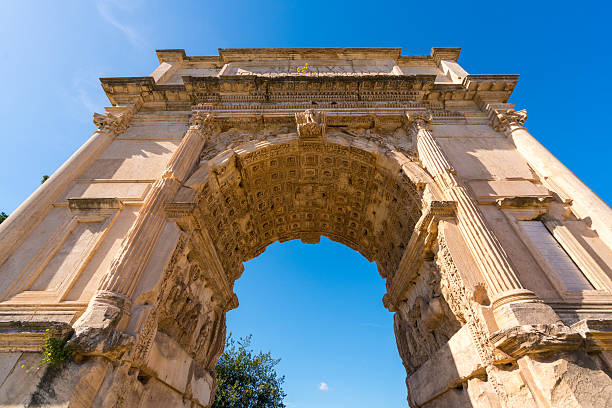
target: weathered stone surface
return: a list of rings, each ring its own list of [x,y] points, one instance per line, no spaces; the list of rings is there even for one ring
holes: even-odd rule
[[[506,103],[517,82],[517,75],[470,75],[460,66],[458,48],[434,48],[429,56],[401,55],[398,48],[339,49],[220,49],[218,57],[188,57],[183,50],[158,50],[160,64],[150,77],[102,78],[102,86],[113,106],[93,118],[98,129],[87,143],[0,226],[0,405],[99,407],[209,407],[215,392],[214,368],[225,344],[227,311],[239,306],[233,288],[247,261],[261,254],[272,242],[296,239],[316,244],[322,235],[353,248],[375,263],[388,288],[382,302],[393,314],[398,350],[407,372],[410,406],[538,407],[605,406],[612,400],[612,210],[532,137],[524,126],[527,114]],[[60,328],[63,336],[73,331],[74,359],[60,369],[36,369],[45,328]]]
[[[159,379],[172,387],[181,393],[185,392],[188,382],[191,365],[193,360],[177,343],[164,333],[158,331],[149,354],[146,365]]]
[[[521,370],[528,373],[526,377],[533,395],[541,405],[555,407],[611,407],[612,382],[607,374],[599,368],[585,352],[566,353],[554,355],[544,355],[526,356],[519,359],[518,363]]]
[[[473,377],[483,377],[485,369],[472,342],[468,326],[463,326],[463,328],[453,335],[448,342],[424,363],[421,367],[408,377],[408,383],[410,402],[419,406],[425,404],[451,389],[459,387]]]
[[[206,369],[200,365],[194,364],[192,367],[193,370],[190,383],[192,398],[200,404],[204,406],[207,406],[212,403],[213,394],[216,387],[216,381]]]
[[[45,370],[38,367],[43,356],[39,353],[18,353],[19,357],[14,363],[10,361],[2,365],[4,379],[0,385],[0,405],[9,406],[13,405],[18,406],[27,406],[31,399],[32,394],[35,392],[44,374]],[[9,353],[11,354],[10,360],[14,359],[13,353]]]

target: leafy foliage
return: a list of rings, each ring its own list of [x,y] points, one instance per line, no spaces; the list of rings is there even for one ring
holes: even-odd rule
[[[43,355],[40,365],[60,366],[69,360],[72,354],[72,349],[69,344],[70,340],[62,339],[57,337],[47,329],[46,332],[42,349]]]
[[[47,175],[43,175],[41,180],[41,184],[42,184],[50,177]]]
[[[218,387],[212,408],[285,408],[283,400],[286,395],[282,389],[285,377],[279,377],[274,368],[281,360],[272,358],[270,352],[254,354],[251,349],[251,335],[236,341],[232,339],[230,334],[227,339],[225,350],[218,362],[216,368]]]
[[[8,216],[5,212],[0,212],[0,223],[2,223]]]

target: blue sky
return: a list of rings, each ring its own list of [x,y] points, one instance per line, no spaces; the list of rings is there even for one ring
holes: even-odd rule
[[[456,46],[464,48],[459,62],[470,74],[503,73],[522,75],[511,101],[529,112],[528,129],[609,204],[612,198],[608,172],[611,150],[609,121],[612,89],[609,72],[612,61],[609,26],[610,7],[603,2],[443,2],[359,2],[304,1],[300,2],[138,1],[4,1],[0,18],[0,76],[2,80],[0,110],[2,144],[0,166],[0,211],[11,212],[38,186],[42,174],[51,174],[93,133],[92,111],[102,112],[107,103],[97,77],[149,75],[157,65],[154,49],[183,47],[189,55],[217,55],[217,47],[345,47],[400,46],[405,54],[428,54],[432,46]],[[307,246],[294,242],[272,245],[263,255],[247,264],[246,272],[236,285],[242,307],[229,314],[229,328],[237,335],[254,334],[254,345],[284,359],[279,368],[286,375],[289,407],[401,407],[406,406],[403,368],[395,350],[391,314],[385,311],[380,300],[385,287],[374,266],[347,248],[324,239],[320,245]],[[326,382],[328,390],[318,389],[321,382]]]

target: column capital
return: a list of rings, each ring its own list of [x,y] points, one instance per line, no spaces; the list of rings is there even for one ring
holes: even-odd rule
[[[215,117],[211,114],[206,112],[200,111],[193,111],[190,118],[190,124],[189,129],[198,132],[204,139],[206,134],[207,135],[220,131],[220,126]]]
[[[106,112],[105,114],[93,113],[93,122],[99,131],[111,134],[112,136],[116,136],[126,131],[129,126],[129,122],[133,115],[133,110],[129,109],[119,113],[113,112]]]
[[[433,117],[430,111],[425,111],[423,112],[407,112],[405,113],[409,123],[409,126],[415,131],[422,130],[420,129],[430,130],[430,127]]]
[[[505,132],[512,131],[517,128],[522,127],[524,123],[527,119],[527,112],[525,109],[518,111],[511,109],[505,110],[493,109],[490,114],[491,126],[497,131],[501,131]]]

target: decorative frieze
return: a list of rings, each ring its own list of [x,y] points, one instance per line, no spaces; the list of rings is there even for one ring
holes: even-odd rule
[[[152,77],[132,78],[101,78],[102,85],[110,100],[124,103],[140,97],[145,103],[152,104],[163,102],[167,106],[175,106],[175,109],[184,109],[194,103],[239,103],[298,102],[353,102],[362,101],[371,102],[394,101],[434,104],[461,101],[472,101],[479,104],[483,101],[493,101],[506,102],[516,85],[518,77],[511,75],[467,75],[461,84],[436,82],[436,75],[417,75],[405,76],[383,75],[348,76],[296,76],[260,77],[245,75],[235,76],[203,77],[185,76],[182,85],[164,85],[156,84]]]

